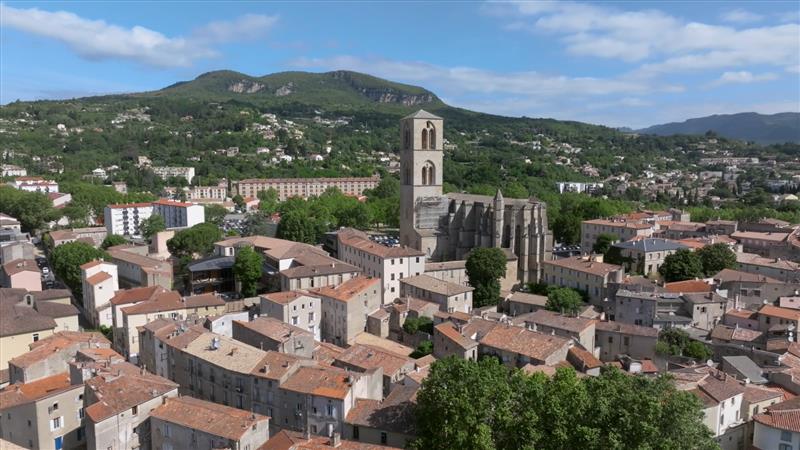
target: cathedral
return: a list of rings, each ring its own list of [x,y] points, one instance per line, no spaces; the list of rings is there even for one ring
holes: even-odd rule
[[[443,119],[425,111],[421,110],[401,120],[401,173],[400,238],[401,244],[426,252],[430,261],[448,261],[465,259],[470,250],[477,247],[497,247],[503,249],[510,260],[516,259],[518,280],[523,283],[540,281],[541,262],[552,259],[552,234],[548,228],[546,204],[534,199],[505,199],[499,189],[494,197],[489,196],[442,192],[443,164]]]

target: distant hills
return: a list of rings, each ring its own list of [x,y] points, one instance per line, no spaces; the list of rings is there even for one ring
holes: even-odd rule
[[[718,115],[690,119],[683,122],[678,122],[656,125],[635,131],[641,134],[665,135],[686,134],[703,134],[710,130],[721,136],[729,138],[756,142],[762,144],[769,144],[791,142],[800,143],[800,113],[791,112],[766,115],[750,112],[736,114]]]

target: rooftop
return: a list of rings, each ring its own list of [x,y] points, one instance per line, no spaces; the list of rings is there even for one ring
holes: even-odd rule
[[[435,332],[441,333],[445,337],[453,343],[460,346],[463,349],[469,349],[478,345],[477,342],[461,334],[456,327],[456,325],[451,322],[444,322],[435,326]]]
[[[417,276],[407,277],[400,280],[403,283],[420,289],[449,297],[473,291],[473,287],[450,282],[438,279],[428,275],[423,274]]]
[[[145,314],[168,311],[205,307],[216,307],[225,305],[225,301],[221,298],[214,294],[203,294],[186,297],[181,297],[179,293],[175,291],[169,291],[157,296],[152,300],[138,303],[134,305],[123,308],[122,312],[129,315],[136,314]]]
[[[3,264],[3,269],[5,273],[9,276],[26,271],[40,273],[40,270],[34,260],[22,259],[15,259]]]
[[[327,286],[311,289],[311,292],[333,299],[346,302],[352,299],[366,290],[370,288],[374,288],[378,289],[381,281],[380,278],[376,278],[361,276],[357,276],[337,286]]]
[[[687,248],[687,246],[670,240],[657,238],[645,238],[641,239],[621,242],[613,244],[616,247],[646,252],[667,251],[672,251]]]
[[[392,376],[403,369],[408,364],[414,361],[411,358],[376,347],[367,345],[356,344],[344,350],[340,355],[336,357],[336,361],[342,363],[360,368],[366,370],[372,369],[380,367],[386,376]]]
[[[580,333],[594,325],[594,320],[564,315],[543,309],[540,309],[526,316],[525,322],[576,333]]]
[[[570,340],[557,336],[535,332],[519,327],[507,325],[493,327],[480,341],[481,345],[512,352],[529,357],[536,360],[543,361],[557,351],[569,345]]]
[[[391,258],[414,257],[425,256],[425,253],[407,246],[391,247],[377,243],[371,240],[367,234],[359,230],[348,228],[340,230],[337,234],[337,238],[340,243],[355,248],[364,252],[384,259]]]
[[[599,321],[595,323],[595,328],[599,331],[614,332],[622,334],[626,334],[647,337],[658,337],[658,329],[636,325],[618,322],[608,321]]]
[[[413,411],[416,403],[417,387],[400,385],[395,387],[383,401],[363,399],[358,399],[355,406],[349,412],[345,421],[349,424],[408,435],[415,435],[415,418]]]
[[[290,339],[294,335],[303,335],[312,336],[312,333],[307,330],[294,326],[277,319],[270,317],[259,317],[250,322],[238,321],[233,322],[238,325],[275,341],[283,343]]]
[[[93,391],[98,401],[85,409],[87,417],[93,422],[97,423],[153,399],[177,390],[179,385],[171,381],[139,369],[127,363],[120,363],[115,366],[125,365],[130,366],[127,370],[121,371],[116,374],[104,373],[94,377],[86,382],[86,387]]]
[[[300,291],[285,291],[279,292],[265,294],[260,297],[266,299],[272,302],[282,304],[287,304],[301,297],[308,296],[310,295],[306,292]]]
[[[623,268],[620,266],[595,261],[581,257],[571,257],[542,262],[545,266],[549,265],[599,276],[604,276],[610,273],[618,271]]]
[[[350,391],[352,386],[351,377],[353,376],[345,370],[331,367],[315,366],[317,367],[301,367],[282,384],[281,388],[289,391],[323,397],[339,399],[344,399]]]
[[[240,440],[244,434],[259,422],[268,421],[269,417],[216,403],[209,402],[187,396],[166,399],[165,403],[151,411],[150,416],[155,418],[187,428],[200,431],[212,435],[235,441]]]
[[[116,291],[114,296],[110,299],[110,303],[114,305],[118,305],[142,302],[152,300],[158,296],[170,292],[160,286],[150,286],[148,287],[141,287]]]
[[[70,379],[68,371],[59,374],[43,378],[26,383],[16,383],[6,387],[0,391],[0,410],[34,402],[71,389]]]

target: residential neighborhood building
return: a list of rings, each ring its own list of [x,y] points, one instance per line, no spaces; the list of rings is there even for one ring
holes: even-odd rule
[[[195,167],[162,166],[150,166],[151,169],[156,175],[165,180],[172,178],[183,177],[186,181],[190,185],[195,175]]]
[[[304,291],[287,291],[261,295],[259,312],[262,317],[271,317],[300,328],[311,332],[315,340],[321,341],[321,330],[320,323],[322,319],[321,299]]]
[[[167,229],[176,228],[188,228],[201,223],[205,223],[205,210],[204,206],[164,199],[161,199],[152,203],[153,209],[151,214],[159,215],[163,217]]]
[[[268,317],[259,317],[251,321],[234,321],[232,325],[232,338],[263,350],[280,352],[306,358],[311,358],[315,349],[314,336],[310,331],[292,325],[276,318]]]
[[[608,290],[609,283],[620,283],[625,275],[624,267],[595,261],[589,257],[571,257],[543,262],[543,279],[545,283],[559,286],[573,288],[587,293],[590,303],[605,310],[611,307]]]
[[[24,289],[30,291],[42,291],[42,286],[41,271],[36,263],[34,259],[16,259],[4,263],[0,272],[0,286],[7,288]]]
[[[245,179],[234,183],[234,190],[243,197],[257,197],[259,192],[274,189],[278,195],[279,201],[284,201],[291,197],[299,197],[305,199],[318,196],[331,188],[336,188],[345,195],[357,197],[362,196],[367,189],[374,189],[380,181],[380,177],[344,178],[287,178],[265,179]]]
[[[12,186],[17,189],[29,192],[36,192],[45,194],[59,192],[59,187],[58,183],[52,180],[47,180],[38,176],[21,176],[15,178],[12,182],[8,183]]]
[[[655,238],[643,238],[616,243],[612,246],[619,248],[621,256],[629,261],[625,266],[625,271],[630,272],[642,273],[645,275],[656,274],[667,256],[675,253],[681,249],[687,249],[688,247],[677,242],[665,239]]]
[[[438,304],[441,311],[451,313],[455,312],[470,313],[472,310],[472,294],[475,288],[441,280],[425,274],[420,275],[407,277],[400,280],[400,296],[407,297],[414,297]]]
[[[107,233],[124,236],[141,237],[141,226],[153,213],[153,207],[152,203],[145,203],[114,204],[106,206],[104,210],[104,222]]]
[[[82,283],[83,303],[84,312],[89,322],[96,328],[103,326],[113,327],[113,316],[110,301],[119,288],[118,272],[115,264],[99,260],[95,260],[80,266]]]
[[[320,324],[322,341],[341,346],[351,345],[357,334],[366,331],[367,316],[381,306],[381,280],[377,278],[358,276],[335,286],[328,286],[312,289],[311,293],[320,297],[322,316]]]

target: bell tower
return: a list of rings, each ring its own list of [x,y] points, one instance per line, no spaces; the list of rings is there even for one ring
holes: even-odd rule
[[[443,159],[443,119],[423,110],[418,111],[401,119],[400,126],[401,139],[400,160],[400,243],[422,251],[419,235],[415,230],[421,226],[418,219],[419,210],[418,201],[425,197],[442,197]]]

